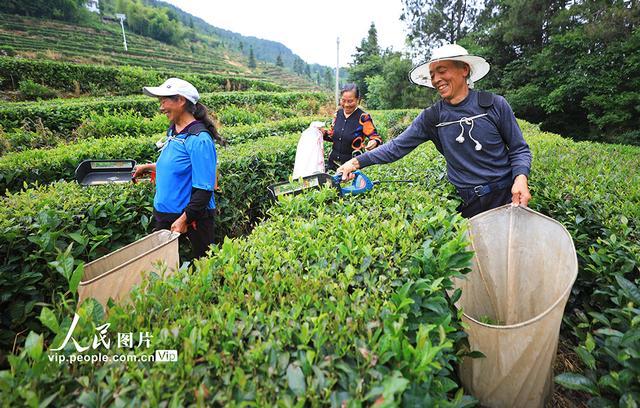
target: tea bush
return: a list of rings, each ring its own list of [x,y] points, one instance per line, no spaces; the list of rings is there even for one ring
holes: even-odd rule
[[[98,399],[113,404],[289,405],[340,405],[346,400],[362,404],[462,405],[471,403],[458,389],[451,368],[463,350],[464,336],[442,290],[447,287],[452,261],[460,272],[467,266],[453,262],[467,257],[460,236],[462,222],[453,213],[458,200],[448,200],[454,190],[443,181],[444,164],[432,145],[423,145],[410,158],[389,166],[366,169],[372,179],[413,178],[426,185],[378,185],[371,194],[340,200],[327,191],[284,200],[269,212],[269,218],[245,238],[228,240],[214,248],[210,257],[166,280],[152,279],[145,294],[135,294],[132,306],[114,308],[108,320],[118,332],[152,331],[156,349],[177,349],[180,353],[178,365],[130,363],[66,366],[48,361],[41,350],[58,344],[70,325],[74,302],[57,302],[53,311],[33,304],[31,311],[47,323],[30,334],[21,351],[9,357],[11,369],[0,374],[0,391],[4,400],[17,405],[31,397],[34,404],[50,398],[59,405]],[[633,147],[570,141],[538,130],[535,125],[519,122],[534,154],[531,207],[562,222],[572,235],[578,255],[580,272],[565,313],[564,335],[576,343],[576,352],[583,365],[579,372],[561,374],[555,378],[560,385],[592,394],[591,406],[632,406],[638,399],[639,370],[638,289],[640,282],[640,204],[640,151]],[[264,161],[264,170],[282,163],[282,174],[273,174],[273,180],[284,179],[292,167],[296,136],[289,136],[289,163],[269,158],[247,163],[229,182],[240,184]],[[86,318],[76,337],[89,341],[95,327],[105,322],[99,310],[86,303],[79,313]],[[378,128],[386,134],[410,119],[411,112],[371,113]],[[264,152],[284,147],[284,139],[272,138]],[[247,152],[263,147],[263,140],[242,146]],[[267,201],[251,218],[259,216],[269,205]],[[416,361],[430,361],[426,366],[415,367]],[[435,327],[420,329],[420,323]],[[415,354],[426,349],[428,356]]]
[[[150,117],[145,117],[139,112],[130,110],[124,112],[100,114],[95,112],[90,113],[89,115],[74,132],[68,134],[71,139],[105,138],[116,136],[134,137],[135,136],[156,134],[165,131],[169,127],[169,122],[165,115],[160,114]]]
[[[576,143],[558,136],[540,132],[531,125],[521,122],[525,133],[537,135],[532,145],[535,160],[532,181],[533,200],[530,206],[562,222],[572,235],[578,256],[579,272],[565,315],[566,332],[578,345],[575,350],[585,368],[583,373],[566,373],[557,377],[558,383],[568,388],[580,390],[592,394],[592,406],[627,406],[627,402],[638,398],[640,379],[640,361],[637,351],[640,347],[638,326],[640,322],[637,297],[640,272],[640,176],[630,169],[640,168],[640,153],[637,147],[582,142]]]
[[[159,114],[148,118],[143,116],[140,112],[132,111],[112,113],[103,114],[91,113],[71,135],[80,138],[101,138],[119,135],[128,136],[146,135],[165,132],[169,125],[168,120],[165,115]],[[228,127],[243,125],[257,125],[281,120],[298,116],[304,116],[314,112],[294,111],[290,109],[272,106],[261,103],[255,106],[237,107],[232,105],[220,109],[213,113],[221,126]]]
[[[6,45],[2,45],[1,47],[0,45],[0,55],[5,56],[12,57],[16,55],[16,51],[14,47]]]
[[[122,67],[78,64],[46,60],[34,60],[19,58],[0,57],[0,77],[4,78],[0,83],[0,90],[7,91],[14,90],[15,84],[25,81],[36,82],[52,89],[64,92],[75,92],[90,93],[95,96],[108,94],[121,95],[139,94],[143,86],[158,86],[170,77],[179,77],[192,83],[200,92],[233,91],[243,91],[247,90],[279,92],[285,90],[281,86],[267,82],[242,78],[211,74],[199,74],[180,72],[161,71],[139,67]]]
[[[387,138],[392,138],[397,136],[405,130],[411,123],[415,117],[417,117],[421,110],[415,109],[397,109],[393,110],[374,110],[369,112],[379,133],[387,134]]]
[[[84,345],[96,326],[108,321],[117,332],[147,331],[153,335],[153,349],[178,349],[178,364],[127,363],[64,365],[50,362],[41,349],[59,345],[71,323],[71,308],[52,315],[51,310],[40,312],[57,337],[50,343],[34,332],[21,354],[10,357],[11,370],[3,372],[1,388],[9,402],[17,405],[30,396],[34,404],[50,399],[55,405],[99,399],[106,404],[160,405],[349,406],[367,405],[466,406],[473,404],[454,381],[453,366],[457,360],[456,347],[464,338],[457,314],[452,310],[444,290],[451,287],[451,278],[467,271],[471,254],[467,252],[462,219],[452,211],[440,188],[380,187],[376,194],[338,200],[331,189],[283,200],[270,211],[270,219],[256,228],[249,237],[229,240],[214,248],[209,258],[196,262],[192,270],[183,270],[168,279],[151,279],[145,293],[134,292],[132,305],[112,308],[107,321],[92,302],[86,302],[78,313],[85,318],[73,335]],[[433,160],[433,153],[423,149],[413,155]],[[399,173],[411,173],[413,169],[398,169]]]
[[[60,182],[41,189],[31,189],[17,195],[10,195],[2,199],[2,207],[0,211],[0,234],[2,262],[0,266],[0,301],[3,311],[1,325],[0,349],[4,351],[11,347],[16,333],[26,328],[32,329],[38,326],[34,306],[39,302],[54,302],[56,289],[65,287],[66,281],[48,263],[55,261],[59,251],[63,251],[73,242],[72,255],[88,261],[135,240],[148,230],[151,189],[147,184],[125,188],[121,186],[107,186],[94,189],[84,189],[73,183]]]
[[[9,194],[3,198],[0,213],[0,306],[8,313],[3,313],[0,348],[6,350],[18,331],[34,327],[34,305],[43,301],[49,301],[64,281],[47,262],[55,261],[58,251],[63,251],[73,242],[71,255],[78,260],[87,261],[95,259],[139,238],[149,231],[149,222],[152,212],[153,192],[149,185],[121,185],[84,188],[75,183],[59,182],[48,186],[32,188],[17,194]],[[237,145],[219,151],[220,193],[216,193],[216,202],[219,213],[214,220],[215,239],[220,241],[226,236],[235,236],[247,233],[255,221],[263,214],[269,203],[266,197],[266,187],[289,176],[295,157],[295,141],[298,135],[264,138],[260,144]]]
[[[0,156],[4,155],[6,152],[10,151],[11,147],[11,145],[7,136],[2,127],[0,125]]]
[[[100,139],[88,139],[50,149],[36,149],[18,153],[7,154],[0,159],[0,191],[17,191],[29,184],[36,183],[45,184],[59,179],[73,180],[75,170],[79,163],[86,159],[133,159],[140,163],[154,160],[157,154],[155,143],[164,136],[159,134],[154,136],[132,137],[115,137]],[[225,128],[221,130],[222,134],[232,145],[270,136],[279,136],[304,129],[315,118],[296,118],[260,125],[242,126]],[[289,141],[295,149],[296,141]],[[125,121],[126,124],[135,124],[140,122],[131,122]]]
[[[217,111],[216,114],[220,122],[226,126],[255,124],[284,119],[296,116],[301,116],[318,113],[318,108],[297,109],[274,106],[264,103],[260,103],[254,106],[246,107],[231,106],[225,107]]]
[[[640,281],[637,274],[629,280],[620,273],[611,273],[615,283],[605,285],[598,285],[597,294],[599,298],[605,298],[610,307],[592,310],[586,314],[580,310],[573,319],[578,321],[574,332],[581,341],[575,350],[584,368],[584,373],[564,373],[557,376],[555,381],[566,388],[585,392],[591,395],[590,405],[603,407],[632,406],[640,399],[640,357],[637,352],[640,348],[640,308]],[[597,301],[598,306],[603,303]]]
[[[30,79],[26,80],[20,81],[18,89],[23,100],[31,100],[50,99],[58,97],[55,91]]]
[[[35,121],[29,120],[25,120],[21,128],[5,133],[4,137],[6,141],[6,150],[2,153],[13,152],[19,152],[34,149],[54,147],[62,142],[61,137],[44,126],[40,120],[36,119]]]
[[[42,102],[25,102],[7,103],[0,107],[0,124],[7,130],[19,127],[24,118],[40,118],[46,127],[55,131],[70,131],[79,126],[86,117],[95,112],[102,114],[124,112],[133,110],[145,117],[152,117],[158,113],[158,100],[142,95],[135,96],[103,98],[77,98],[65,100],[53,100]],[[318,113],[320,106],[328,102],[328,97],[325,93],[303,92],[223,92],[219,93],[201,94],[201,102],[214,111],[230,106],[252,106],[263,103],[282,108],[295,107],[295,113],[309,115]]]
[[[5,154],[0,160],[0,191],[5,192],[5,190],[14,191],[25,188],[34,183],[45,184],[58,180],[73,180],[76,167],[85,159],[133,159],[139,162],[151,161],[155,156],[157,149],[154,143],[161,137],[159,135],[155,137],[136,138],[132,137],[122,137],[99,139],[87,139],[74,144],[62,145],[49,149],[35,149],[22,152]]]
[[[14,152],[18,152],[27,150],[44,148],[57,146],[61,141],[58,136],[51,132],[41,132],[22,129],[18,129],[5,135],[8,144],[7,151]]]
[[[140,162],[151,160],[155,151],[155,143],[162,135],[134,137],[126,135],[97,140],[89,139],[47,150],[32,150],[14,154],[8,154],[0,159],[0,193],[6,190],[15,191],[24,187],[24,183],[30,184],[37,181],[42,184],[61,179],[69,180],[73,178],[74,170],[81,161],[87,159],[115,159],[130,158]],[[285,120],[243,126],[223,127],[220,134],[232,144],[247,142],[268,136],[281,135],[306,129],[312,121],[325,119],[328,124],[329,118],[315,117],[286,118]],[[116,129],[128,128],[134,135],[139,131],[154,130],[161,123],[160,119],[136,121],[137,113],[121,117],[116,116],[112,119],[108,117],[97,119],[95,128],[90,125],[79,132],[83,135],[90,134],[90,129],[94,128],[96,135],[105,135]],[[385,124],[392,120],[397,113],[392,114],[389,118],[381,111],[376,116],[376,123],[382,137],[386,138]],[[410,111],[403,111],[405,115],[410,115]]]

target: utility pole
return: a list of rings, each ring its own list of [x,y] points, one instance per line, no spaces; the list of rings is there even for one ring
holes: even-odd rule
[[[340,41],[338,36],[337,38],[337,55],[336,64],[335,85],[335,96],[336,106],[340,105],[339,104],[339,68],[340,70],[339,63],[339,47]]]
[[[116,14],[116,16],[120,21],[121,26],[122,30],[123,39],[124,49],[126,51],[128,51],[126,37],[125,33],[124,24],[123,23],[126,18],[126,15],[124,14]]]

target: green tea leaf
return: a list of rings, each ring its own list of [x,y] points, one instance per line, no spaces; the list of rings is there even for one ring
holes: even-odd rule
[[[584,364],[588,367],[592,369],[594,369],[596,364],[594,356],[585,348],[580,346],[575,349],[578,355]]]
[[[589,393],[593,395],[599,395],[597,387],[591,380],[584,376],[580,374],[572,373],[563,373],[556,376],[555,379],[556,382],[566,388],[574,390],[583,391]]]
[[[287,379],[289,387],[293,392],[296,396],[300,397],[304,395],[306,391],[306,384],[304,375],[300,367],[296,364],[292,362],[287,369]]]
[[[43,307],[39,316],[39,320],[41,321],[43,325],[50,329],[53,332],[57,334],[60,329],[59,324],[56,317],[52,311],[48,307]]]
[[[43,336],[32,331],[28,335],[25,343],[24,350],[33,360],[38,361],[42,355],[43,349]]]
[[[83,276],[84,268],[84,264],[80,263],[75,269],[69,281],[69,289],[74,295],[77,291],[78,286]]]
[[[623,290],[626,296],[627,295],[636,305],[640,305],[640,290],[637,286],[627,279],[620,275],[616,274],[615,278],[618,284]]]

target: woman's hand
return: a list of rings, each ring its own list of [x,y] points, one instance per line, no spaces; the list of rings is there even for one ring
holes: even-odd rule
[[[526,175],[520,174],[515,179],[511,190],[512,194],[512,204],[517,205],[528,206],[531,196],[528,186],[528,180]]]
[[[132,172],[132,179],[135,180],[155,170],[156,165],[154,164],[156,163],[146,163],[148,164],[136,165],[134,168]]]
[[[171,232],[177,232],[183,234],[187,232],[188,226],[186,222],[186,213],[183,213],[180,217],[173,222],[170,228]]]
[[[367,143],[366,148],[367,152],[368,151],[372,150],[378,146],[378,145],[377,141],[373,140],[371,140]]]

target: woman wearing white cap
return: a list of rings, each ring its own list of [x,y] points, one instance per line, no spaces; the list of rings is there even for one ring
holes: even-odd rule
[[[526,206],[531,198],[528,186],[528,177],[531,165],[531,153],[509,105],[503,97],[486,92],[478,92],[472,89],[474,84],[489,72],[489,64],[481,57],[469,55],[466,49],[456,44],[448,44],[434,50],[432,57],[428,62],[417,67],[409,74],[412,83],[435,88],[443,99],[423,111],[402,134],[376,149],[350,160],[337,170],[345,179],[354,177],[351,172],[370,165],[389,163],[400,159],[426,140],[431,140],[446,160],[449,181],[455,186],[463,202],[458,209],[464,217],[471,217],[481,212],[509,203]]]
[[[134,179],[152,171],[156,172],[156,191],[154,199],[154,210],[155,230],[166,229],[184,234],[191,243],[193,258],[202,257],[214,239],[213,228],[213,217],[216,205],[213,193],[216,185],[216,176],[217,156],[214,142],[225,143],[219,134],[207,108],[199,102],[199,93],[193,85],[186,81],[176,78],[170,78],[158,87],[143,87],[143,93],[149,96],[158,97],[160,102],[160,110],[165,113],[170,121],[166,142],[162,145],[160,155],[157,162],[137,166],[133,175]]]

